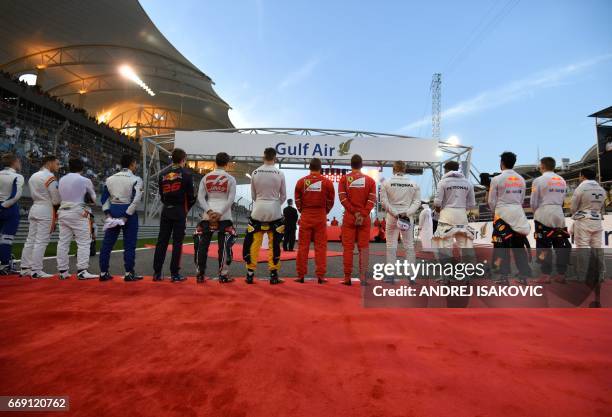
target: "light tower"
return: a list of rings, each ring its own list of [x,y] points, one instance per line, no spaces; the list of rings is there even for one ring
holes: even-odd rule
[[[439,140],[441,136],[441,129],[440,125],[441,121],[441,73],[434,73],[432,77],[431,87],[432,103],[432,137]]]

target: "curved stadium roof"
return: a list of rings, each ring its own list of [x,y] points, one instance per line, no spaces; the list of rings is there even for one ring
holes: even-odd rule
[[[163,133],[179,129],[209,129],[233,127],[228,115],[229,105],[214,92],[212,80],[176,50],[155,26],[137,0],[26,0],[4,0],[0,4],[0,69],[16,75],[31,73],[37,74],[37,83],[44,90],[87,111],[125,133],[144,135]],[[118,69],[125,64],[156,94],[152,97],[140,86],[120,74]]]

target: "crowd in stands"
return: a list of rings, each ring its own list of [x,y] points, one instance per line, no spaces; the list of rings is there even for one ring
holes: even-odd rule
[[[120,131],[113,128],[105,122],[97,120],[95,116],[89,114],[85,109],[77,107],[70,103],[58,97],[54,96],[43,90],[37,85],[30,85],[23,81],[19,81],[18,78],[7,72],[0,70],[0,74],[3,78],[8,79],[21,86],[22,90],[30,90],[54,103],[59,108],[63,108],[76,114],[80,114],[85,118],[95,123],[101,127],[108,129],[114,134],[120,135],[122,140],[134,140],[134,138],[124,134]],[[54,110],[51,107],[50,110]]]
[[[1,73],[5,78],[9,78],[24,89],[33,89],[46,98],[44,107],[32,102],[5,89],[0,87],[0,153],[12,152],[18,155],[22,161],[23,173],[26,178],[39,169],[40,160],[44,155],[51,154],[57,155],[63,167],[67,167],[69,157],[79,155],[85,163],[85,173],[97,186],[105,178],[119,169],[119,159],[122,154],[130,151],[138,153],[138,147],[126,136],[104,124],[96,123],[97,128],[90,128],[85,121],[92,119],[87,113],[41,91],[39,87],[26,85],[11,78],[5,73]],[[52,109],[59,104],[83,118],[83,125],[67,119]]]

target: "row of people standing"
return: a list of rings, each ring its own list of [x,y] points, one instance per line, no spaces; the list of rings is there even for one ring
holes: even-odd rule
[[[508,281],[511,272],[510,263],[513,255],[518,272],[518,282],[525,284],[532,273],[528,260],[529,254],[529,243],[527,237],[531,230],[523,205],[526,193],[526,183],[523,177],[513,169],[517,159],[513,152],[505,152],[500,155],[500,174],[492,179],[488,195],[488,204],[494,213],[493,230],[493,243],[498,252],[494,255],[493,268],[500,271],[502,281]],[[536,242],[536,257],[541,269],[540,283],[550,283],[553,278],[553,251],[556,258],[556,272],[555,281],[564,283],[569,258],[570,238],[563,209],[567,188],[566,180],[554,172],[556,161],[550,157],[545,157],[540,160],[539,169],[542,175],[533,180],[529,202],[534,214],[534,235]],[[605,192],[601,186],[595,181],[596,175],[593,169],[583,168],[579,176],[580,183],[572,195],[570,210],[573,218],[573,231],[575,244],[581,256],[586,248],[601,248],[601,241]]]
[[[29,230],[22,252],[19,276],[37,278],[48,278],[54,276],[43,270],[44,255],[52,234],[59,224],[59,237],[56,254],[59,279],[67,279],[71,275],[69,269],[69,254],[71,241],[75,239],[77,246],[76,266],[78,279],[91,279],[100,277],[88,271],[92,236],[91,211],[97,197],[91,180],[83,176],[84,164],[81,158],[70,159],[68,163],[69,173],[58,180],[56,175],[60,167],[58,158],[51,154],[42,158],[40,170],[31,176],[28,183],[32,204],[28,217]],[[134,174],[136,170],[136,159],[130,155],[124,155],[121,162],[124,169],[107,179],[102,198],[103,208],[108,217],[115,217],[124,232],[124,251],[126,279],[138,279],[134,273],[135,251],[138,227],[136,208],[142,194],[142,180]],[[21,162],[15,155],[7,154],[2,157],[3,169],[0,173],[0,274],[13,274],[11,262],[11,248],[20,220],[18,203],[23,191],[24,179],[20,172]],[[100,253],[100,267],[103,276],[107,274],[111,249],[117,239],[119,229],[108,229]]]

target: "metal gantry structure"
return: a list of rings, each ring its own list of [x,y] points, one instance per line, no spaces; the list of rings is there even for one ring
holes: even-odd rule
[[[432,77],[431,88],[432,110],[432,137],[439,140],[441,137],[441,81],[442,73],[434,73]]]
[[[142,165],[145,194],[143,199],[145,220],[159,216],[161,209],[158,185],[158,178],[161,171],[168,163],[170,155],[174,147],[174,133],[159,135],[142,138]],[[443,173],[443,164],[453,159],[470,172],[477,181],[478,177],[471,169],[471,157],[472,147],[444,142],[438,142],[438,154],[439,160],[435,162],[422,162],[410,161],[409,155],[389,155],[389,160],[379,161],[371,161],[364,155],[364,165],[379,168],[390,167],[395,160],[401,159],[406,161],[409,168],[432,172],[434,191]],[[380,133],[363,131],[311,128],[237,128],[233,129],[223,129],[209,130],[205,132],[228,132],[245,134],[245,142],[251,134],[284,134],[295,135],[296,139],[303,135],[332,135],[336,136],[372,138],[372,146],[376,146],[376,139],[382,137],[389,137],[410,138],[403,135]],[[279,166],[284,169],[307,169],[308,163],[307,158],[278,158]],[[261,154],[245,157],[234,157],[233,162],[246,164],[261,162]],[[191,154],[187,156],[189,161],[214,161],[215,155]],[[337,166],[346,166],[350,163],[346,160],[338,161],[330,159],[324,159],[324,164],[330,167]],[[219,152],[223,146],[219,143]]]

